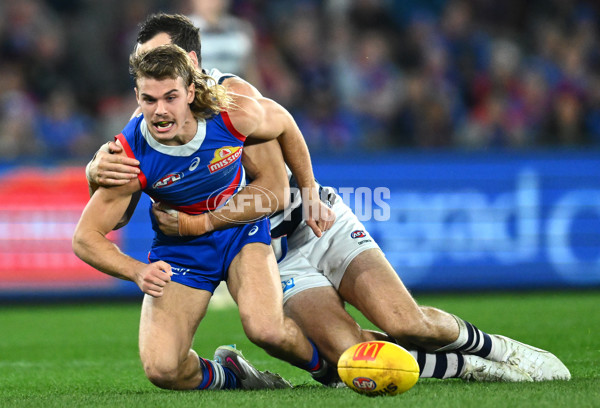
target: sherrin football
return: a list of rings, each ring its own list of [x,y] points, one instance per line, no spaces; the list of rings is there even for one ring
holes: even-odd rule
[[[368,396],[393,395],[404,393],[414,386],[419,377],[420,371],[417,362],[409,352],[400,346],[389,342],[379,341],[371,341],[357,344],[349,348],[343,353],[338,362],[338,372],[341,379],[348,387],[357,392]]]

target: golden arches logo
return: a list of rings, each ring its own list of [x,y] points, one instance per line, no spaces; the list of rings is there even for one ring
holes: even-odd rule
[[[353,357],[353,361],[374,361],[382,348],[386,344],[382,342],[366,342],[359,345],[355,351]]]

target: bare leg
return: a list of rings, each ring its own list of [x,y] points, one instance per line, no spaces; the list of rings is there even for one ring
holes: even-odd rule
[[[270,246],[259,243],[253,243],[245,246],[234,259],[229,268],[229,276],[227,282],[230,293],[238,305],[242,324],[248,338],[273,356],[301,367],[308,365],[313,357],[313,348],[296,323],[289,318],[284,316],[282,301],[283,296],[276,261]]]
[[[146,375],[152,383],[161,388],[185,390],[195,388],[202,382],[202,374],[198,356],[191,348],[194,335],[202,318],[204,317],[211,293],[171,282],[164,288],[164,295],[158,299],[145,295],[142,307],[139,334],[139,343],[140,355]]]
[[[414,345],[433,351],[451,343],[458,338],[459,328],[457,323],[453,316],[436,308],[426,307],[420,307],[412,297],[381,251],[377,249],[370,249],[358,255],[349,265],[339,287],[339,292],[344,299],[353,305],[359,310],[373,323],[407,347]]]
[[[287,301],[284,308],[287,315],[294,319],[307,336],[313,340],[321,353],[331,364],[335,366],[341,355],[347,348],[361,341],[396,341],[388,335],[377,331],[361,329],[345,309],[343,302],[333,287],[320,287],[308,289],[296,294]],[[531,381],[530,377],[518,369],[501,364],[487,361],[479,357],[470,355],[464,355],[458,352],[429,353],[420,350],[408,349],[419,365],[421,378],[462,378],[466,380],[489,381]],[[340,380],[332,379],[328,385],[332,385]]]
[[[504,381],[538,381],[570,378],[570,373],[563,363],[551,353],[525,345],[503,336],[490,335],[478,329],[470,323],[436,308],[418,306],[380,250],[370,249],[360,254],[350,263],[340,285],[339,291],[343,298],[355,306],[371,321],[394,338],[407,349],[419,348],[425,351],[448,352],[458,352],[475,356],[497,363],[508,363],[518,367],[514,369],[503,365],[483,364],[488,369],[482,380],[497,379]],[[482,366],[482,362],[478,361],[477,365]]]
[[[333,287],[318,287],[305,290],[291,297],[284,306],[285,313],[297,323],[308,338],[314,342],[322,356],[335,366],[339,358],[344,351],[353,345],[374,338],[369,334],[364,338],[361,328],[346,311],[342,300]]]

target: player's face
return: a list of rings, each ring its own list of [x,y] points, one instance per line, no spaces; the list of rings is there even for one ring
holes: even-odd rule
[[[197,122],[192,113],[189,104],[194,100],[194,85],[186,86],[182,78],[157,80],[152,78],[142,77],[137,80],[136,95],[138,103],[141,109],[151,134],[158,141],[167,145],[178,145],[188,143],[194,136],[197,129]]]

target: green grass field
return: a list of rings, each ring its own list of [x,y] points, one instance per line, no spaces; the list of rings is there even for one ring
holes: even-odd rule
[[[195,348],[201,355],[212,358],[216,346],[235,343],[258,368],[279,372],[297,387],[292,390],[254,391],[177,392],[157,389],[145,379],[137,353],[138,303],[55,305],[4,305],[0,307],[0,407],[245,407],[449,407],[600,407],[600,291],[576,292],[520,293],[417,296],[419,303],[436,306],[457,314],[490,333],[501,333],[551,351],[561,358],[570,369],[573,377],[571,381],[521,384],[493,383],[466,383],[459,380],[420,380],[413,389],[399,396],[370,398],[359,395],[348,389],[326,389],[310,379],[309,374],[272,358],[245,339],[235,309],[211,309],[201,325],[196,337]],[[363,327],[372,327],[360,318]]]

